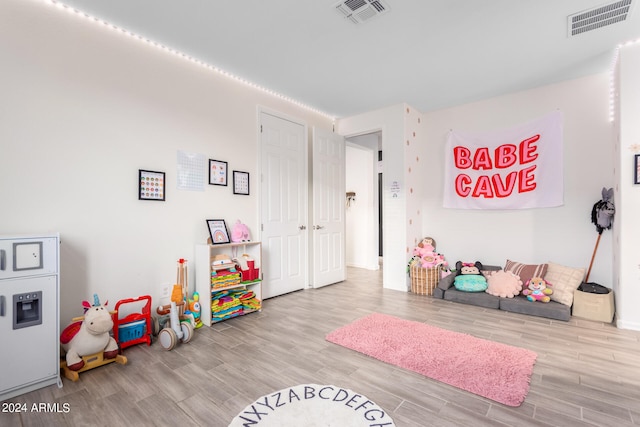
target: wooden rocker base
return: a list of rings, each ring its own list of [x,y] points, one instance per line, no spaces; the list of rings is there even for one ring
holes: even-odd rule
[[[60,362],[60,367],[63,372],[65,378],[75,382],[79,379],[79,373],[104,365],[115,362],[124,366],[127,362],[127,358],[122,355],[118,355],[114,358],[110,359],[104,359],[103,351],[92,355],[84,356],[82,358],[86,364],[78,371],[74,371],[68,368],[65,360]]]

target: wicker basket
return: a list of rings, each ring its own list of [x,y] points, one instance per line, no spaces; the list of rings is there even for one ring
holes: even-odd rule
[[[440,266],[429,268],[424,268],[414,265],[410,267],[411,292],[422,295],[433,295],[433,291],[439,282],[441,275],[441,268]]]

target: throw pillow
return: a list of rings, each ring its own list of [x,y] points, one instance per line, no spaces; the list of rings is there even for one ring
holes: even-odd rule
[[[529,264],[525,264],[514,261],[508,259],[505,266],[504,270],[511,272],[519,276],[522,283],[525,283],[533,277],[544,277],[547,271],[548,265],[546,264],[533,265]]]
[[[547,271],[544,277],[545,280],[551,284],[551,288],[553,292],[550,299],[565,305],[571,306],[573,302],[573,298],[574,292],[583,281],[585,274],[585,268],[573,268],[549,262]]]
[[[522,282],[518,276],[513,273],[502,270],[503,271],[492,272],[487,279],[488,286],[485,292],[495,296],[498,296],[504,298],[511,298],[519,294],[522,289]]]
[[[487,288],[487,281],[485,277],[481,275],[460,275],[455,277],[454,281],[454,285],[457,290],[467,292],[484,292]]]

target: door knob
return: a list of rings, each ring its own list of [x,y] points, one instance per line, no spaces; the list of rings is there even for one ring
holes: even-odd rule
[[[325,227],[318,225],[316,225],[312,228],[316,230],[322,229]]]
[[[306,226],[304,225],[300,225],[299,228],[301,230],[306,230]]]

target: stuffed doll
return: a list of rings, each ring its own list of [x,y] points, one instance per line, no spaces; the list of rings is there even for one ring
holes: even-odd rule
[[[482,272],[483,267],[481,262],[477,261],[474,263],[464,263],[459,260],[456,264],[456,276],[454,279],[454,285],[457,290],[468,292],[484,292],[487,288],[487,281]]]
[[[549,296],[554,292],[550,288],[551,284],[542,278],[540,277],[533,277],[526,283],[525,288],[521,293],[526,296],[528,300],[533,302],[538,301],[545,303],[551,301]]]

